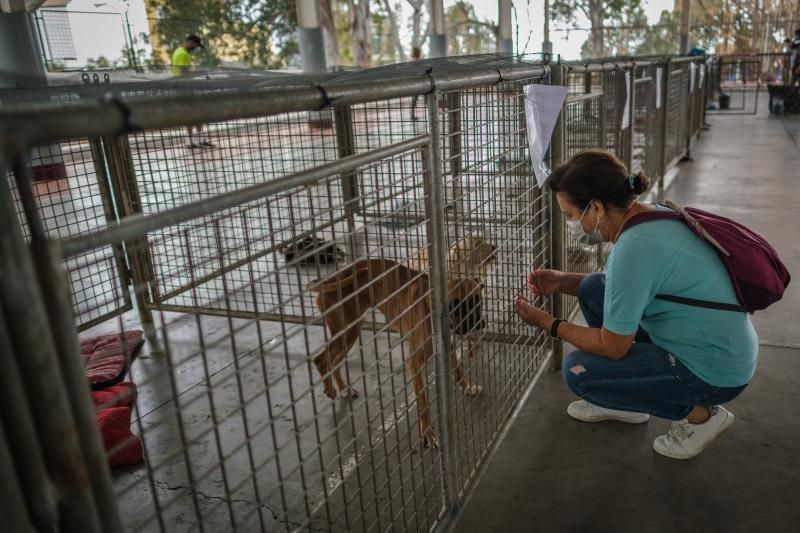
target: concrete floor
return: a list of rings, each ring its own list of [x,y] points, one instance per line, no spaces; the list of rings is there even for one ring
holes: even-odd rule
[[[454,529],[460,533],[499,531],[578,532],[705,532],[798,531],[800,512],[795,496],[800,485],[800,422],[796,410],[800,396],[800,329],[790,315],[800,304],[800,286],[796,280],[780,303],[753,316],[762,343],[758,370],[750,388],[728,406],[737,418],[732,430],[701,455],[683,463],[656,455],[651,448],[653,439],[667,430],[668,421],[657,419],[636,427],[618,423],[585,424],[570,419],[565,412],[566,405],[575,398],[566,390],[558,373],[545,373],[516,419]],[[762,112],[758,115],[709,116],[710,130],[702,134],[692,151],[693,161],[680,164],[680,173],[665,196],[677,203],[699,207],[735,218],[764,235],[774,245],[797,280],[800,267],[800,243],[795,228],[800,206],[800,117],[770,117]]]

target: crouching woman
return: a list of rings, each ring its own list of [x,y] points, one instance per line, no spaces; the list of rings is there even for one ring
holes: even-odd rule
[[[563,377],[568,388],[582,399],[568,405],[567,414],[586,423],[613,420],[631,423],[646,423],[650,415],[674,421],[667,434],[657,437],[652,445],[656,453],[675,459],[693,458],[732,425],[735,416],[721,405],[735,399],[752,379],[756,366],[758,338],[747,313],[703,308],[659,299],[655,295],[672,295],[699,300],[738,304],[735,292],[726,268],[714,249],[696,236],[682,221],[659,219],[622,229],[633,216],[663,208],[637,201],[637,197],[648,188],[648,178],[640,174],[632,176],[618,159],[602,151],[589,151],[577,155],[553,172],[549,182],[572,235],[583,236],[590,242],[606,241],[614,244],[608,256],[604,273],[581,274],[539,269],[528,274],[527,285],[534,296],[559,293],[577,295],[587,327],[566,322],[528,304],[524,297],[518,295],[514,306],[521,319],[577,347],[563,361]]]

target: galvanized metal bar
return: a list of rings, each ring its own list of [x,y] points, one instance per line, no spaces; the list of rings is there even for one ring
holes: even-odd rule
[[[587,101],[599,98],[604,94],[601,92],[594,92],[596,93],[591,93],[571,95],[566,98],[565,104],[573,104],[578,102]]]
[[[622,137],[625,147],[624,152],[625,156],[624,160],[626,167],[630,170],[632,166],[633,156],[633,138],[634,118],[636,105],[635,90],[635,67],[629,67],[625,72],[629,74],[629,79],[626,85],[627,96],[628,100],[623,105],[627,104],[628,112],[628,124],[622,126],[626,128]]]
[[[349,259],[353,260],[357,255],[357,244],[354,237],[355,226],[355,216],[362,213],[367,207],[361,205],[362,198],[359,192],[357,173],[349,172],[341,175],[341,191],[344,210],[348,229],[347,250]],[[338,106],[334,107],[334,121],[338,153],[338,157],[341,159],[356,154],[355,137],[353,125],[352,106]]]
[[[3,530],[15,532],[33,531],[32,521],[29,515],[28,509],[23,498],[23,490],[18,475],[18,469],[25,465],[17,463],[11,452],[6,431],[0,422],[0,516],[3,516]],[[15,404],[4,406],[12,409]],[[24,401],[24,397],[15,399]],[[50,525],[54,528],[55,524]]]
[[[67,138],[114,136],[136,129],[148,130],[293,112],[319,110],[334,102],[338,105],[349,105],[429,93],[435,87],[442,91],[544,76],[548,70],[545,66],[527,63],[512,66],[477,68],[471,71],[438,73],[434,68],[429,76],[400,79],[372,80],[366,84],[361,81],[340,81],[310,86],[265,89],[209,94],[149,97],[130,99],[113,98],[105,101],[83,102],[68,104],[45,104],[27,108],[0,112],[0,146],[16,149],[25,145],[45,144]]]
[[[550,251],[549,268],[558,271],[563,270],[565,265],[565,235],[563,217],[556,199],[556,193],[548,188],[548,210],[550,226],[549,231],[550,240],[549,245]],[[564,121],[565,105],[559,115],[553,131],[550,147],[550,153],[553,168],[564,163]],[[550,370],[560,370],[563,356],[563,341],[553,339],[552,344],[552,355],[550,359]],[[551,314],[556,317],[562,317],[566,311],[563,295],[558,293],[551,295]],[[551,71],[551,85],[563,85],[565,78],[562,65],[556,65]]]
[[[75,425],[100,523],[103,531],[113,533],[122,531],[122,527],[116,508],[107,458],[97,426],[95,409],[87,384],[75,327],[69,287],[65,273],[60,267],[64,258],[54,253],[40,220],[33,194],[30,166],[25,164],[22,155],[14,160],[14,174],[31,231],[31,249],[39,283],[42,289],[43,300],[56,349],[63,385],[74,417]]]
[[[336,223],[348,220],[346,215],[329,220],[324,226],[317,226],[314,230],[310,230],[297,234],[296,239],[269,246],[258,252],[228,264],[209,273],[203,276],[195,278],[190,282],[177,288],[167,292],[163,292],[159,291],[155,298],[146,305],[165,302],[189,290],[199,287],[220,276],[236,270],[279,250],[292,243],[314,235],[315,231],[331,227]]]
[[[116,223],[120,217],[117,211],[117,202],[114,201],[110,179],[107,170],[102,141],[96,138],[89,141],[91,153],[103,208],[107,223]],[[130,277],[127,264],[125,260],[125,253],[120,244],[112,246],[112,247],[121,287],[128,287],[130,284]],[[131,301],[129,292],[124,289],[123,294],[124,301],[130,306]]]
[[[438,105],[439,92],[433,92],[426,96],[429,131],[430,137],[429,144],[423,147],[423,155],[425,195],[425,208],[428,214],[428,239],[430,243],[430,272],[431,306],[436,375],[437,395],[441,441],[441,456],[442,484],[444,492],[445,521],[454,513],[458,505],[458,488],[456,484],[456,456],[454,420],[454,386],[450,362],[451,341],[448,306],[447,259],[447,247],[444,220],[444,188],[441,155],[441,132]]]
[[[8,320],[0,304],[0,369],[0,409],[1,413],[0,426],[5,428],[5,445],[12,457],[19,483],[19,493],[24,496],[28,508],[19,507],[20,511],[29,514],[31,523],[40,531],[57,531],[59,519],[56,494],[45,465],[42,448],[38,439],[22,378],[16,360],[20,358],[10,343],[11,335],[7,328]],[[21,531],[12,527],[9,531]],[[5,473],[1,478],[6,479]]]
[[[32,415],[37,422],[36,428],[49,474],[56,488],[61,528],[70,531],[102,532],[79,439],[78,430],[64,385],[54,339],[49,328],[41,326],[48,323],[48,316],[34,265],[19,227],[8,186],[4,185],[0,187],[0,272],[0,295],[10,335],[10,342],[16,354],[26,354],[17,359],[23,387],[27,391]]]
[[[664,189],[664,184],[665,178],[669,164],[669,156],[667,148],[668,124],[668,119],[670,95],[670,80],[672,68],[672,61],[669,57],[663,65],[662,86],[662,120],[660,125],[661,133],[661,137],[660,141],[661,151],[660,172],[658,186],[658,195],[662,194]]]
[[[446,93],[444,97],[447,111],[448,127],[449,167],[453,181],[456,181],[456,177],[461,175],[462,170],[463,146],[462,147],[461,104],[462,92],[457,90]]]
[[[160,350],[154,319],[150,308],[151,292],[157,298],[157,287],[154,270],[146,235],[139,236],[113,245],[124,244],[130,266],[130,276],[132,281],[137,310],[142,327],[153,351]],[[103,139],[103,155],[109,166],[110,178],[120,214],[120,221],[132,216],[143,214],[137,179],[132,164],[132,157],[128,135]],[[123,284],[125,294],[129,294],[127,286]]]
[[[93,234],[68,239],[60,242],[63,253],[66,257],[107,244],[133,239],[157,229],[187,221],[197,217],[211,215],[222,210],[259,200],[282,191],[311,184],[332,175],[354,170],[361,166],[367,165],[426,145],[430,138],[427,134],[403,141],[367,152],[350,156],[330,163],[324,164],[307,171],[295,173],[263,183],[222,194],[205,200],[191,203],[148,216],[137,215],[129,217],[117,224]]]

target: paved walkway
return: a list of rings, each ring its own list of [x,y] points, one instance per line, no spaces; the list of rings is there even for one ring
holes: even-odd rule
[[[669,421],[654,419],[641,427],[615,423],[588,425],[568,419],[564,408],[574,398],[565,388],[558,373],[545,373],[514,423],[455,528],[459,533],[514,531],[561,532],[770,532],[799,531],[800,509],[797,500],[800,481],[800,324],[790,313],[800,310],[800,165],[800,117],[775,118],[761,114],[757,116],[709,116],[710,130],[702,135],[691,152],[695,161],[681,164],[679,175],[665,195],[677,203],[704,208],[736,219],[763,234],[776,247],[796,280],[781,303],[753,317],[762,342],[758,372],[748,390],[728,406],[738,418],[732,429],[704,453],[691,461],[679,462],[656,455],[650,447],[654,438],[666,431]]]

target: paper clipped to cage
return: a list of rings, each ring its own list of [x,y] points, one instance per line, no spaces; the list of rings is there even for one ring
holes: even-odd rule
[[[550,174],[550,170],[544,160],[558,116],[562,108],[567,92],[567,88],[561,86],[539,85],[532,84],[523,87],[528,138],[531,161],[538,185],[542,186]]]

